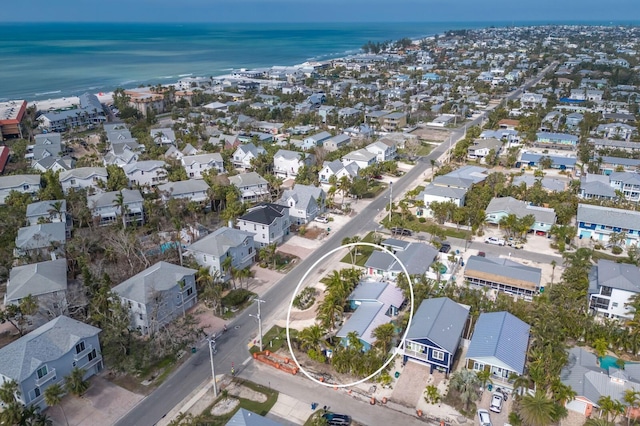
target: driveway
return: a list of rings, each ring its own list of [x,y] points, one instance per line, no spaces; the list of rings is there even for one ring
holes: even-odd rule
[[[106,425],[113,424],[135,406],[143,397],[118,386],[99,376],[95,376],[90,379],[90,386],[86,393],[81,397],[70,395],[64,397],[61,404],[69,426],[80,425]],[[63,425],[67,424],[59,406],[47,408],[46,413],[52,420],[54,425]]]
[[[477,405],[479,409],[484,409],[489,410],[492,423],[493,425],[497,426],[501,426],[505,424],[509,424],[508,416],[512,409],[512,400],[513,402],[512,394],[509,394],[507,400],[503,402],[502,411],[498,413],[490,411],[489,409],[492,396],[492,392],[486,390],[482,393],[482,397],[480,401]],[[478,424],[477,415],[474,424]]]
[[[424,366],[416,362],[408,361],[405,365],[397,382],[394,387],[391,399],[399,404],[409,407],[415,408],[425,389],[430,373],[430,367]]]

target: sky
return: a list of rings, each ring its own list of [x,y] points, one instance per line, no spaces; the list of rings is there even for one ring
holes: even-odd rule
[[[91,0],[23,0],[3,2],[0,22],[471,22],[526,22],[535,21],[558,22],[599,22],[610,21],[624,25],[640,22],[640,0],[425,0],[109,0],[102,2]]]

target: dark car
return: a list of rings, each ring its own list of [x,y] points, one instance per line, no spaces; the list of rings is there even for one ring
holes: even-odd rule
[[[351,417],[347,415],[332,413],[327,411],[322,417],[327,420],[328,424],[331,426],[347,426],[351,424]]]
[[[450,243],[446,242],[443,242],[441,245],[439,252],[447,254],[451,249],[451,247]]]
[[[482,251],[479,251],[478,254],[479,257],[486,257],[486,253]]]
[[[411,236],[412,235],[412,231],[408,229],[397,227],[393,227],[395,228],[391,228],[391,233],[395,235]]]

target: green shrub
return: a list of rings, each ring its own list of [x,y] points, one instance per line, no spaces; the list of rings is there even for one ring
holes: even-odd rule
[[[425,217],[421,217],[418,219],[420,223],[426,223],[427,219]]]
[[[617,246],[613,246],[612,249],[612,253],[616,255],[622,254],[623,250],[621,247]]]
[[[302,310],[306,309],[312,306],[315,301],[315,299],[317,292],[314,287],[308,287],[304,289],[294,298],[293,305],[296,308]]]
[[[253,293],[245,289],[235,289],[230,291],[227,295],[222,298],[222,302],[223,306],[230,307],[236,307],[241,305],[247,301],[253,294]]]
[[[314,349],[310,349],[307,353],[310,359],[311,359],[317,362],[324,363],[325,363],[327,359],[326,358],[322,353],[322,352],[317,351]]]

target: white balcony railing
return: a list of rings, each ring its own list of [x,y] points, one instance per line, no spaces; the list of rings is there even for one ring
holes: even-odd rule
[[[86,345],[84,350],[78,353],[74,354],[74,361],[77,361],[81,359],[87,355],[93,349],[92,345]]]
[[[51,369],[47,374],[37,379],[36,378],[35,385],[39,387],[56,377],[56,371],[55,369]]]
[[[426,361],[428,361],[427,354],[425,353],[414,351],[409,349],[405,349],[404,352],[405,355],[408,356]]]

